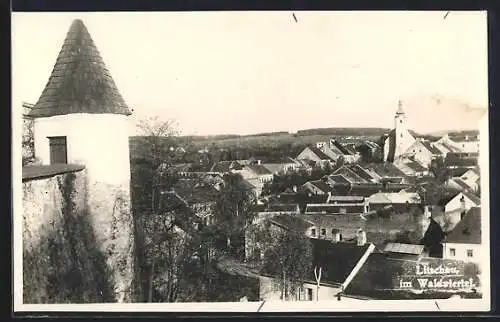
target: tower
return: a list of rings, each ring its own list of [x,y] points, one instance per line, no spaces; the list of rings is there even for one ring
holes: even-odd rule
[[[116,300],[120,302],[128,301],[133,275],[133,223],[130,202],[130,174],[128,128],[128,117],[131,112],[117,88],[87,29],[81,20],[74,20],[70,27],[49,79],[39,99],[27,116],[34,118],[34,147],[35,155],[44,165],[53,164],[84,164],[87,184],[86,189],[86,207],[96,240],[96,244],[106,259],[106,263],[111,271]]]
[[[398,107],[394,117],[395,123],[395,128],[394,126],[395,132],[396,148],[395,155],[396,157],[402,154],[406,151],[405,140],[407,132],[406,123],[406,115],[402,107],[402,102],[400,99],[398,102]]]
[[[394,162],[398,157],[404,154],[411,145],[415,142],[415,138],[412,136],[408,130],[406,120],[406,115],[403,109],[401,101],[398,101],[398,107],[395,114],[394,119],[394,129],[389,133],[387,138],[384,144],[384,161],[390,162]]]

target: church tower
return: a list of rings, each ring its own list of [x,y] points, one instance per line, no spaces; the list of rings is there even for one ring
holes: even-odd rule
[[[75,20],[70,27],[49,79],[39,99],[27,116],[34,118],[34,146],[35,156],[43,164],[79,164],[85,166],[87,184],[86,199],[88,213],[96,238],[97,245],[105,256],[108,267],[113,273],[115,296],[118,302],[129,302],[133,275],[133,225],[130,196],[129,132],[128,117],[132,113],[117,88],[87,29],[81,20]]]
[[[384,161],[393,162],[399,157],[405,153],[411,145],[415,142],[415,138],[412,136],[408,130],[406,119],[406,115],[403,109],[401,101],[398,101],[398,107],[395,114],[394,119],[394,129],[389,133],[384,145]]]

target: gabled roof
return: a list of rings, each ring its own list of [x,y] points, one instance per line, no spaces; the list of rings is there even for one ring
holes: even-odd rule
[[[284,204],[275,203],[271,203],[267,205],[266,210],[268,212],[298,212],[299,210],[299,205],[297,204],[290,204],[292,203]]]
[[[336,140],[333,139],[329,141],[331,146],[336,148],[337,149],[344,155],[353,155],[354,153],[350,149],[346,147]]]
[[[213,172],[219,172],[221,173],[230,172],[230,170],[238,170],[242,169],[243,166],[236,161],[220,161],[215,163],[212,167],[210,171]]]
[[[418,193],[408,193],[403,191],[396,193],[380,192],[374,194],[369,197],[369,203],[389,203],[393,204],[404,203],[412,203],[410,204],[420,203],[420,198]]]
[[[406,163],[406,164],[410,169],[416,172],[422,172],[428,170],[425,167],[418,162],[416,161],[411,160]]]
[[[344,283],[355,267],[368,250],[371,244],[368,243],[363,246],[358,246],[353,243],[343,243],[345,242],[332,243],[331,241],[319,239],[310,239],[313,246],[313,267],[322,267],[322,272],[321,283],[338,284]],[[314,270],[309,278],[315,282]]]
[[[453,177],[455,178],[451,178],[450,180],[458,185],[461,189],[466,190],[473,188],[471,187],[459,177]]]
[[[371,173],[370,173],[365,169],[358,164],[356,164],[349,167],[349,169],[355,173],[360,177],[364,179],[364,180],[371,181],[375,180]]]
[[[250,164],[245,166],[253,172],[258,175],[269,175],[273,173],[270,171],[264,166],[260,164]]]
[[[468,190],[462,192],[462,193],[478,206],[481,204],[481,199],[477,195],[470,191],[466,191]]]
[[[291,230],[299,232],[304,232],[309,228],[313,226],[313,224],[299,217],[285,214],[281,214],[275,216],[270,219],[270,222],[282,228],[287,230]]]
[[[310,149],[319,159],[324,160],[331,160],[331,158],[326,154],[322,151],[316,147],[314,146],[309,146],[305,148],[308,149]]]
[[[46,86],[37,102],[28,115],[32,117],[46,117],[78,113],[100,114],[104,113],[130,115],[131,112],[121,95],[87,29],[81,20],[74,20],[70,28]]]
[[[184,180],[179,180],[179,182],[175,184],[172,190],[176,192],[180,197],[190,204],[200,203],[215,202],[217,198],[221,193],[210,184],[197,181],[199,180],[190,180],[182,179]]]
[[[329,175],[329,179],[333,180],[335,183],[344,184],[349,184],[352,182],[344,176],[345,175],[339,174]]]
[[[328,184],[321,180],[316,180],[314,181],[310,181],[305,184],[307,184],[308,183],[314,186],[318,189],[325,193],[333,191],[332,187],[328,185]]]
[[[434,155],[439,155],[443,153],[437,148],[432,145],[430,141],[424,140],[422,140],[420,141],[423,146]]]
[[[334,171],[333,175],[341,175],[345,178],[351,182],[356,183],[361,183],[368,182],[368,180],[366,180],[359,175],[348,167],[349,166],[344,166]]]
[[[423,245],[413,244],[393,243],[391,242],[386,244],[383,251],[385,252],[400,253],[407,254],[420,255],[423,253],[425,246]]]
[[[453,243],[476,244],[481,244],[481,207],[473,207],[466,213],[462,219],[448,235],[447,234],[446,241],[448,243]]]

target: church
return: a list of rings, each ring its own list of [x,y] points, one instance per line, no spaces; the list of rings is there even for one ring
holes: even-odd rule
[[[403,109],[401,100],[399,101],[397,110],[394,117],[394,129],[389,132],[386,139],[385,139],[383,151],[384,151],[384,162],[393,162],[401,156],[414,144],[416,140],[414,136],[410,133],[407,126],[407,122],[406,115]]]

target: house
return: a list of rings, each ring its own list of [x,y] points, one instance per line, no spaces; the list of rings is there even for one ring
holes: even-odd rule
[[[323,166],[327,164],[331,164],[335,162],[335,160],[331,157],[326,154],[326,153],[314,146],[308,146],[295,158],[298,160],[304,160],[313,161],[317,164]]]
[[[404,157],[395,161],[394,164],[400,170],[407,176],[410,177],[416,177],[420,178],[422,177],[429,176],[431,173],[428,168],[423,165],[419,162],[412,159],[408,157]]]
[[[244,167],[244,170],[246,170],[250,171],[254,178],[255,177],[256,177],[263,183],[271,182],[273,179],[273,173],[266,168],[266,167],[261,164],[249,164]]]
[[[356,145],[356,151],[359,151],[361,157],[365,160],[371,160],[375,158],[381,150],[381,148],[377,143],[370,141],[366,140]]]
[[[452,132],[445,135],[440,139],[437,142],[451,147],[455,150],[462,152],[469,153],[479,153],[480,144],[479,143],[479,131],[475,130],[469,130],[471,131]]]
[[[452,177],[445,182],[445,187],[450,190],[455,191],[470,191],[474,192],[478,191],[479,186],[479,182],[469,184],[463,180],[459,177]]]
[[[389,242],[384,247],[382,251],[388,255],[388,257],[395,258],[413,259],[417,259],[425,256],[426,254],[424,245]]]
[[[451,152],[446,155],[444,162],[444,164],[448,169],[463,168],[470,168],[470,169],[478,167],[478,159],[479,155],[478,153],[462,152]]]
[[[374,210],[381,209],[387,206],[392,206],[395,210],[400,211],[406,211],[409,207],[418,205],[421,203],[421,199],[418,193],[410,193],[403,190],[397,193],[379,192],[372,195],[368,198],[370,207],[370,209]]]
[[[370,210],[367,198],[356,196],[332,196],[330,193],[326,203],[318,204],[310,203],[306,205],[305,214],[318,214],[341,215],[360,215],[366,213]]]
[[[367,300],[387,300],[446,299],[450,298],[454,295],[465,298],[477,298],[481,296],[480,288],[481,280],[477,267],[473,264],[455,260],[422,257],[417,259],[405,258],[392,258],[386,253],[372,252],[358,273],[345,290],[343,296],[361,298]],[[429,281],[442,279],[442,274],[429,273],[440,267],[453,267],[457,270],[456,277],[451,276],[447,278],[457,281],[464,280],[468,283],[455,283],[446,289],[434,287]],[[404,272],[405,278],[400,275]]]
[[[326,154],[332,158],[332,160],[336,161],[340,158],[346,163],[354,163],[358,161],[361,155],[356,151],[334,139],[330,139],[328,147],[323,146],[321,150]]]
[[[409,147],[413,145],[415,141],[415,139],[409,131],[406,122],[406,115],[402,107],[402,103],[400,100],[398,103],[398,108],[395,115],[394,120],[395,125],[394,129],[387,134],[387,137],[384,142],[384,162],[393,162],[407,151]]]
[[[308,275],[303,277],[304,282],[288,300],[299,301],[337,300],[340,293],[346,289],[364,264],[369,255],[374,251],[375,246],[364,239],[361,231],[357,243],[333,242],[329,240],[314,239],[310,239],[313,251],[312,258],[312,265],[316,270],[317,275],[321,267],[321,275],[319,281],[319,289],[317,280],[313,269]],[[281,278],[281,273],[277,271],[272,272],[266,272],[265,277],[261,279],[260,290],[260,299],[268,301],[281,299],[281,291],[279,287],[276,287],[277,280]]]
[[[242,165],[236,161],[221,161],[214,163],[210,170],[210,172],[215,173],[219,173],[223,174],[238,171],[243,169],[243,165]]]
[[[473,191],[477,191],[480,187],[480,172],[478,167],[476,167],[468,170],[460,176],[460,179],[465,183],[472,188]]]
[[[183,179],[174,185],[170,191],[164,191],[163,194],[166,195],[169,193],[174,194],[183,202],[194,211],[195,215],[202,219],[204,225],[214,224],[215,220],[213,209],[220,193],[214,186],[209,183],[197,180]]]
[[[448,233],[443,244],[443,259],[449,259],[460,260],[468,262],[481,262],[482,239],[481,228],[481,207],[473,207],[468,211],[467,211],[460,222],[455,227],[452,231]]]
[[[437,148],[436,148],[432,142],[419,138],[417,138],[415,142],[401,155],[404,157],[409,157],[417,161],[426,167],[429,167],[432,161],[437,157],[442,155],[442,152]]]
[[[311,181],[304,183],[300,188],[301,191],[308,195],[323,195],[328,194],[328,193],[333,191],[333,188],[326,182],[322,180],[313,180],[315,181]]]
[[[449,213],[455,211],[455,210],[466,211],[473,207],[479,207],[481,204],[481,200],[478,196],[471,192],[467,191],[463,191],[456,194],[451,195],[440,200],[439,205],[444,209],[445,213]]]

